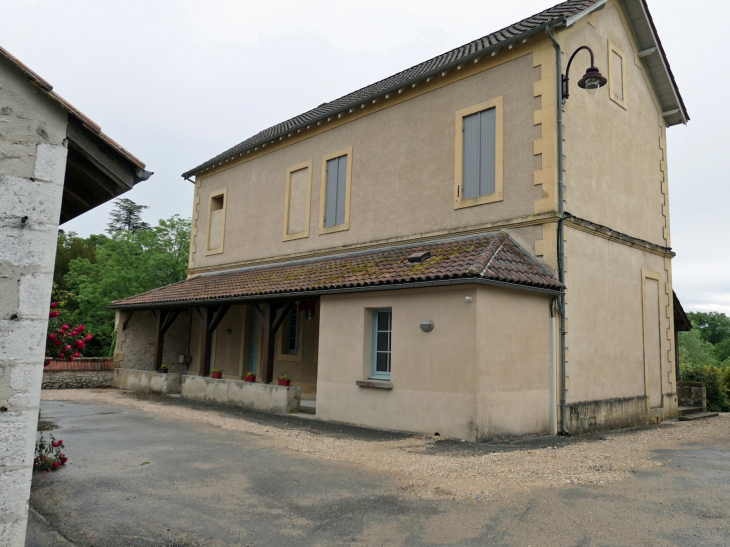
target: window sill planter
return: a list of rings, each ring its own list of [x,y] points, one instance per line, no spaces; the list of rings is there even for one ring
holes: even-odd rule
[[[256,377],[254,376],[246,376],[245,378],[244,376],[244,381],[247,382],[254,382],[256,381]]]
[[[290,386],[291,382],[291,380],[278,380],[278,385],[283,386]]]
[[[393,389],[393,384],[388,380],[367,379],[369,380],[360,380],[356,381],[356,385],[362,387],[382,389]]]
[[[160,369],[156,372],[163,374],[167,374],[168,373],[168,369]]]
[[[211,378],[220,379],[222,379],[222,373],[211,373]]]

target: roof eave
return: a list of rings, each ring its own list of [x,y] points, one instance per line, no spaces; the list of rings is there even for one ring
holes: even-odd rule
[[[476,284],[521,290],[555,296],[563,292],[557,288],[543,287],[506,282],[473,276],[453,279],[447,279],[417,282],[409,282],[386,284],[378,284],[318,290],[274,293],[259,295],[251,295],[232,297],[150,303],[131,304],[127,305],[111,303],[108,309],[129,310],[135,310],[179,308],[198,306],[228,305],[252,302],[309,299],[320,296],[329,295],[392,290],[398,290],[456,285]]]
[[[181,176],[186,179],[212,167],[224,164],[234,157],[242,155],[261,145],[323,121],[347,112],[352,108],[369,102],[384,95],[396,92],[402,88],[421,81],[470,62],[477,58],[483,57],[487,54],[507,47],[512,43],[524,41],[534,35],[545,31],[548,26],[552,29],[565,25],[566,17],[559,17],[519,34],[508,40],[503,41],[481,49],[438,68],[374,93],[347,104],[340,109],[320,116],[281,132],[252,143],[245,147],[233,150],[229,153],[208,161],[188,171],[184,172]]]

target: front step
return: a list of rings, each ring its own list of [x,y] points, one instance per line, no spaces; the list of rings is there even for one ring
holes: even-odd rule
[[[719,416],[717,412],[694,412],[689,414],[679,416],[679,421],[690,421],[708,418]]]
[[[680,417],[699,413],[703,413],[705,410],[702,405],[697,406],[679,406],[678,410],[678,414]]]

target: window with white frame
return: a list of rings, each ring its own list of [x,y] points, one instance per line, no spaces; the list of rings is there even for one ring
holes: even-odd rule
[[[388,308],[373,310],[372,318],[373,322],[372,329],[373,334],[372,347],[372,363],[371,378],[389,379],[391,372],[392,319],[392,309]]]

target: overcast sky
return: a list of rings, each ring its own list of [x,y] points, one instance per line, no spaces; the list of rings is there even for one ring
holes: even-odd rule
[[[191,216],[193,188],[180,174],[265,128],[550,7],[554,0],[468,0],[464,1],[406,0],[335,1],[127,0],[123,2],[26,0],[1,0],[0,37],[3,46],[52,84],[57,92],[100,125],[104,131],[147,164],[155,175],[125,196],[149,207],[144,219],[152,223],[175,214]],[[677,255],[673,262],[674,288],[687,310],[730,312],[729,183],[726,165],[730,116],[724,96],[730,91],[730,80],[726,66],[727,44],[722,32],[707,32],[707,22],[728,20],[730,4],[721,0],[694,1],[691,8],[682,0],[647,0],[691,119],[688,125],[668,129],[668,150],[672,243]],[[63,225],[85,236],[105,230],[110,203]]]

